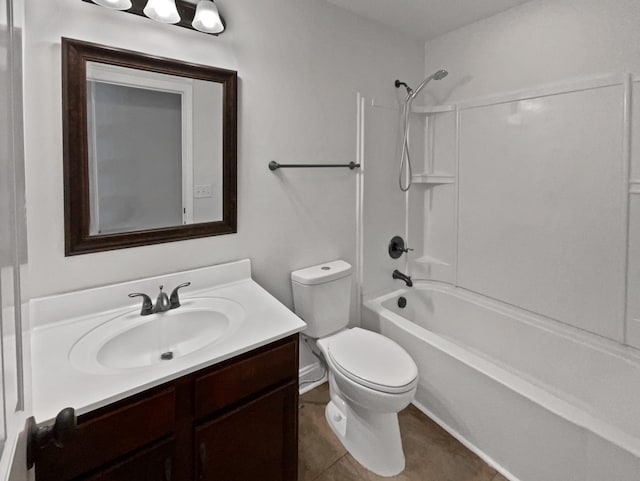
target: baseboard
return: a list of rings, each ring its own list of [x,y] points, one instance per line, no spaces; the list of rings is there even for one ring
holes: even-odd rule
[[[507,470],[474,444],[469,441],[463,436],[433,413],[427,408],[419,402],[414,400],[412,403],[415,407],[431,419],[467,448],[479,457],[486,463],[510,481],[522,481]]]
[[[301,395],[321,385],[327,381],[327,377],[323,367],[319,362],[315,362],[315,363],[305,366],[299,370],[299,392]]]

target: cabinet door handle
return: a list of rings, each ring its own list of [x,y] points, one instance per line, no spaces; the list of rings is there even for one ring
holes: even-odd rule
[[[199,475],[200,479],[204,479],[206,464],[206,443],[202,442],[199,447],[199,471],[200,471]]]
[[[165,460],[164,467],[164,481],[172,481],[172,458],[170,457]]]

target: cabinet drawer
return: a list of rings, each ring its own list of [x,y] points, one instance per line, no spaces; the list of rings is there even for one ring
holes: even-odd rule
[[[81,481],[171,481],[175,479],[174,440],[169,440],[162,443],[146,449],[88,477],[81,478]]]
[[[244,360],[239,361],[196,379],[195,386],[195,413],[196,417],[206,416],[220,409],[228,406],[246,397],[272,386],[297,379],[298,373],[298,365],[297,338],[270,350],[255,355]]]
[[[97,468],[125,454],[171,433],[175,422],[175,392],[173,387],[145,398],[110,409],[99,411],[85,420],[81,417],[77,428],[69,442],[65,444],[65,449],[48,446],[37,453],[36,472],[38,481],[54,480],[58,481],[67,480]]]

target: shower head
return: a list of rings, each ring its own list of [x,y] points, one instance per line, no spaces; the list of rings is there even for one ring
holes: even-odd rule
[[[437,71],[430,76],[425,79],[414,91],[409,93],[409,100],[413,100],[430,81],[435,80],[442,80],[448,75],[448,71],[442,69]]]
[[[441,69],[434,73],[431,77],[435,80],[441,80],[445,78],[448,75],[448,71]]]

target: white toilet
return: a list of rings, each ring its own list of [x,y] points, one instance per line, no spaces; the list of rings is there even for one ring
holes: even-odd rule
[[[411,402],[415,394],[418,380],[418,371],[415,363],[405,350],[393,341],[379,334],[359,328],[347,329],[350,307],[352,267],[344,261],[338,260],[292,272],[292,280],[295,311],[308,325],[303,335],[315,340],[328,365],[331,400],[325,410],[327,421],[344,446],[356,460],[369,470],[381,476],[393,476],[403,471],[405,465],[397,414]]]

